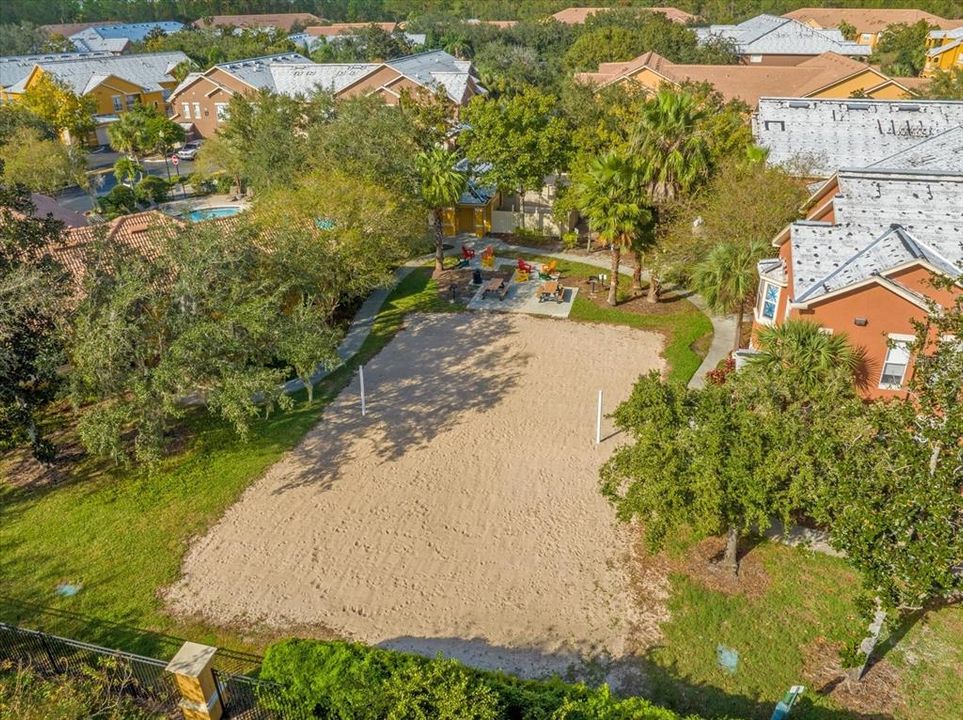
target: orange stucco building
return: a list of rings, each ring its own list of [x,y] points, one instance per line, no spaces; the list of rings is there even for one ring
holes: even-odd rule
[[[791,318],[814,321],[827,333],[845,333],[851,343],[865,351],[865,396],[872,399],[901,395],[912,375],[913,322],[924,318],[935,308],[948,306],[962,289],[958,281],[952,290],[934,286],[933,280],[940,277],[959,278],[963,272],[963,126],[959,126],[861,170],[840,170],[820,187],[805,206],[805,219],[791,224],[773,240],[778,255],[759,263],[760,284],[754,309],[754,327],[780,324]]]
[[[387,104],[396,105],[404,93],[432,93],[442,90],[456,107],[466,103],[474,96],[485,92],[479,83],[470,62],[457,59],[443,51],[431,51],[403,57],[383,63],[314,63],[299,54],[293,53],[241,60],[215,66],[203,73],[191,73],[173,92],[169,99],[174,121],[192,125],[201,137],[211,137],[226,119],[230,98],[237,93],[248,94],[264,89],[287,95],[308,95],[316,91],[330,92],[336,97],[350,97],[361,94],[381,96]]]

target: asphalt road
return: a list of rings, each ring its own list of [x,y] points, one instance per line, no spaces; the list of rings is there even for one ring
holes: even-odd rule
[[[87,157],[87,166],[92,188],[98,197],[106,194],[118,183],[112,171],[113,164],[123,155],[109,149],[90,152]],[[78,187],[71,187],[57,194],[56,199],[59,204],[75,212],[84,213],[93,209],[94,201],[87,192]],[[180,161],[176,169],[171,163],[147,161],[143,163],[146,173],[167,179],[169,171],[171,178],[176,178],[178,170],[183,177],[193,173],[193,163],[189,161]]]

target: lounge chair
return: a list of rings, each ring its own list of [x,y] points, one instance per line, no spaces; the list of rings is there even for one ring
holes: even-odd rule
[[[564,287],[556,280],[550,280],[542,284],[539,288],[537,294],[539,303],[548,300],[553,300],[557,303],[562,303],[564,300]]]
[[[539,278],[546,281],[551,280],[559,280],[560,274],[557,270],[557,260],[551,260],[550,262],[542,264],[539,270]]]

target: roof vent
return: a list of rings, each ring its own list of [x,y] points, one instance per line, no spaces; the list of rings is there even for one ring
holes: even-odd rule
[[[793,108],[807,108],[807,109],[811,107],[811,103],[804,101],[791,101],[788,103],[788,107]]]
[[[917,112],[921,110],[921,106],[917,104],[908,104],[904,105],[898,105],[896,110],[900,111]]]
[[[871,108],[868,104],[862,103],[847,103],[846,106],[848,110],[855,111],[867,111]]]

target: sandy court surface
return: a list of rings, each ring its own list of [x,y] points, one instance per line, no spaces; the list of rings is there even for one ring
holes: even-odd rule
[[[215,623],[262,622],[274,628],[324,626],[351,639],[434,655],[439,651],[474,665],[532,676],[565,670],[580,659],[621,655],[637,618],[624,565],[631,540],[597,490],[597,469],[619,441],[614,438],[594,447],[596,391],[604,390],[608,412],[626,396],[640,373],[663,368],[661,335],[631,329],[500,314],[410,315],[403,331],[364,369],[369,415],[360,417],[357,377],[325,411],[322,421],[242,496],[206,535],[196,540],[184,560],[181,579],[166,592],[173,612],[202,615]]]

